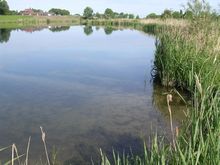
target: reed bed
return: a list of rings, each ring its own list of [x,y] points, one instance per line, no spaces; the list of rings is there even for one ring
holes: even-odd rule
[[[171,132],[173,138],[171,143],[167,144],[156,136],[155,137],[150,145],[144,145],[143,151],[143,155],[135,155],[131,156],[121,155],[121,156],[113,154],[113,161],[109,161],[105,154],[101,152],[102,158],[102,165],[129,165],[170,164],[181,165],[216,164],[220,164],[220,33],[219,22],[215,22],[208,18],[198,19],[196,20],[191,20],[187,26],[162,26],[157,36],[155,60],[155,71],[162,85],[177,88],[175,89],[181,88],[190,93],[192,101],[192,105],[188,106],[187,116],[186,120],[181,128],[173,128],[172,121],[172,107],[170,103],[172,100],[172,94],[167,94],[167,110],[169,111],[170,117]]]

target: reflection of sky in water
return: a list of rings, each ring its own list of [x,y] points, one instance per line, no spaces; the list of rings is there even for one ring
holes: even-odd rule
[[[110,35],[105,35],[103,28],[98,31],[94,29],[93,34],[86,36],[83,32],[83,27],[73,27],[68,31],[53,33],[46,29],[42,31],[33,33],[27,33],[19,31],[13,31],[9,42],[0,45],[0,131],[2,136],[0,137],[1,147],[16,142],[24,152],[28,136],[32,136],[31,160],[37,158],[44,152],[40,140],[40,135],[39,126],[43,126],[47,133],[47,139],[50,150],[54,144],[59,150],[59,155],[62,160],[73,158],[76,163],[81,163],[85,160],[90,161],[91,155],[94,156],[101,146],[108,154],[113,147],[122,151],[122,148],[129,149],[130,146],[135,149],[141,146],[140,137],[150,135],[153,127],[160,131],[166,132],[168,125],[159,112],[154,110],[152,103],[152,97],[153,87],[151,83],[150,71],[153,64],[154,48],[154,38],[149,36],[144,35],[137,31],[126,30],[122,31],[115,31]]]

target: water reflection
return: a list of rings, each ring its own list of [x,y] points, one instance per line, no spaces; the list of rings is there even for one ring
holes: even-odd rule
[[[53,32],[69,31],[68,30],[70,29],[70,26],[56,26],[52,27],[49,27],[49,30]]]
[[[104,28],[105,34],[108,35],[112,34],[113,30],[114,30],[113,27],[108,26]]]
[[[47,26],[43,27],[33,27],[23,28],[17,29],[15,30],[20,30],[28,33],[39,32],[48,27],[45,27]]]
[[[84,29],[84,33],[88,36],[92,34],[93,33],[93,29],[92,26],[85,26]]]
[[[8,42],[10,38],[11,30],[9,29],[0,29],[0,43]]]
[[[39,27],[29,27],[25,28],[11,29],[0,29],[0,43],[4,43],[8,42],[11,36],[11,31],[19,31],[17,30],[23,31],[29,33],[39,32],[45,29],[49,29],[52,32],[57,32],[66,31],[70,30],[70,26],[48,26],[50,27],[45,26],[41,26]],[[96,26],[95,28],[97,32],[101,28],[103,28],[106,35],[108,35],[112,34],[113,31],[121,30],[123,29],[117,29],[120,28],[116,26],[116,27],[109,26],[105,27]],[[84,34],[87,36],[91,35],[93,32],[93,27],[91,26],[86,25],[83,29],[84,30]]]

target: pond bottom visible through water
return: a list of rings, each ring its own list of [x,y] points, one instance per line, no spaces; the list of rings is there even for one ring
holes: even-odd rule
[[[143,151],[143,140],[148,142],[150,136],[156,133],[161,136],[165,136],[168,142],[170,138],[169,116],[166,101],[166,94],[167,90],[157,85],[152,82],[151,72],[154,62],[155,38],[142,32],[127,29],[111,31],[97,27],[74,26],[69,28],[53,27],[46,29],[25,29],[13,31],[2,29],[0,35],[7,31],[7,38],[2,38],[0,46],[0,130],[1,134],[0,141],[0,148],[16,143],[20,153],[25,153],[29,136],[31,136],[29,158],[30,162],[46,161],[43,144],[41,138],[40,126],[44,127],[49,155],[56,155],[61,164],[85,165],[98,162],[100,154],[100,147],[110,158],[114,148],[115,152],[139,154]],[[176,96],[176,100],[172,103],[174,126],[182,120],[185,106]],[[11,158],[11,150],[0,151],[0,159],[4,163]]]

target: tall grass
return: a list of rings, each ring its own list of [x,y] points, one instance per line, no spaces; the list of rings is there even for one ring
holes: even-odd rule
[[[181,88],[186,90],[191,94],[192,104],[188,109],[187,118],[182,128],[178,128],[175,130],[172,125],[172,108],[168,102],[172,100],[170,94],[168,94],[167,109],[170,113],[171,130],[173,137],[173,141],[171,144],[167,144],[162,141],[158,141],[157,135],[150,146],[144,146],[143,155],[134,156],[130,158],[125,156],[113,156],[115,161],[109,162],[106,156],[102,152],[102,164],[105,165],[111,164],[118,165],[126,165],[135,164],[139,165],[158,164],[173,164],[186,165],[190,164],[194,165],[201,164],[220,164],[220,32],[219,23],[211,21],[207,18],[199,19],[191,21],[187,26],[163,26],[157,36],[155,61],[156,71],[161,82],[165,86],[169,86]]]

